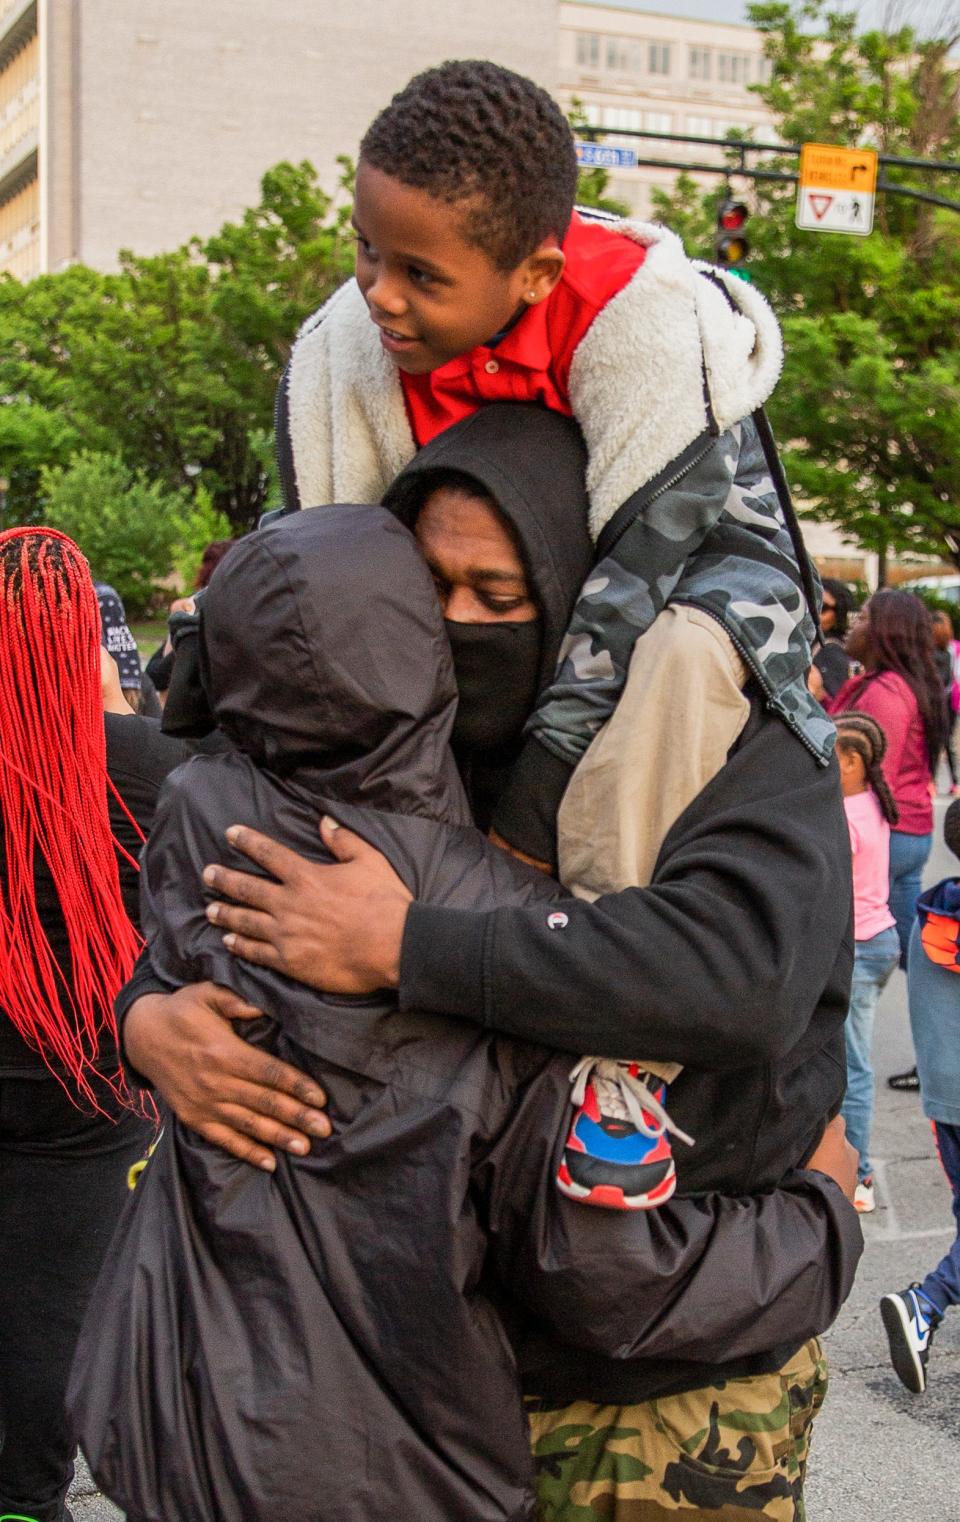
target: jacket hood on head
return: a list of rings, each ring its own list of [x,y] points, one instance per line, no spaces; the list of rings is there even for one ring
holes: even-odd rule
[[[439,818],[461,810],[461,793],[448,743],[457,704],[451,657],[435,589],[412,534],[380,506],[344,505],[327,512],[307,512],[280,520],[237,544],[212,577],[204,599],[202,625],[204,684],[219,725],[254,762],[283,777],[307,769],[326,796]]]
[[[411,528],[433,484],[452,471],[471,476],[496,503],[515,531],[542,620],[540,686],[545,685],[554,675],[559,649],[579,592],[592,564],[593,552],[587,525],[586,450],[577,422],[533,404],[499,403],[483,407],[427,444],[395,480],[383,498],[384,504]]]

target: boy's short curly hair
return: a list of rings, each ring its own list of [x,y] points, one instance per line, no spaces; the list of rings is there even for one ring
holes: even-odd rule
[[[944,837],[946,845],[956,856],[960,858],[960,797],[947,807],[944,822]]]
[[[521,75],[485,60],[450,61],[416,75],[376,118],[361,141],[360,160],[407,185],[448,203],[474,200],[480,203],[464,211],[464,235],[502,270],[513,269],[551,233],[563,242],[575,202],[578,168],[572,132],[559,106],[545,90]]]

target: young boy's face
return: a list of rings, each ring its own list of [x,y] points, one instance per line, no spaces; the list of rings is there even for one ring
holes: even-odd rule
[[[487,254],[468,241],[462,232],[464,206],[443,202],[361,161],[357,176],[353,222],[357,233],[356,277],[383,346],[398,368],[410,374],[425,374],[487,341],[508,323],[522,304],[532,304],[550,294],[563,269],[563,253],[555,243],[543,245],[512,271],[499,270]]]

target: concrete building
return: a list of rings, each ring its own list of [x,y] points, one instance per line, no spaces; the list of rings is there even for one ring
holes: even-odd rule
[[[749,87],[769,78],[769,64],[763,53],[761,35],[749,27],[718,22],[694,21],[655,13],[655,0],[647,12],[621,6],[583,3],[579,0],[561,0],[557,95],[566,107],[579,100],[589,125],[608,128],[604,143],[636,149],[640,156],[722,164],[722,155],[713,149],[616,137],[617,128],[721,138],[731,129],[767,141],[777,141],[768,111]],[[607,193],[627,203],[641,217],[650,213],[650,189],[654,184],[671,190],[677,171],[646,168],[624,168],[613,171]]]
[[[194,234],[207,235],[257,200],[261,173],[280,159],[310,159],[331,191],[337,182],[336,155],[354,153],[371,118],[416,70],[447,58],[481,56],[509,65],[555,89],[557,68],[557,0],[485,0],[473,6],[444,0],[281,0],[269,7],[260,0],[0,0],[0,268],[23,278],[79,260],[109,270],[123,246],[145,254],[176,247]]]
[[[0,269],[26,279],[40,270],[39,193],[40,59],[35,0],[0,0]]]

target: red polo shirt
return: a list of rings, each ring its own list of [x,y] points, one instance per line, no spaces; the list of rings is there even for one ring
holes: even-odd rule
[[[573,354],[599,312],[630,280],[645,258],[643,246],[599,223],[586,222],[575,213],[563,245],[566,263],[559,283],[547,299],[529,308],[494,349],[484,344],[424,375],[400,373],[408,415],[418,447],[487,403],[504,401],[537,402],[565,415],[572,415],[569,397],[569,372]]]

